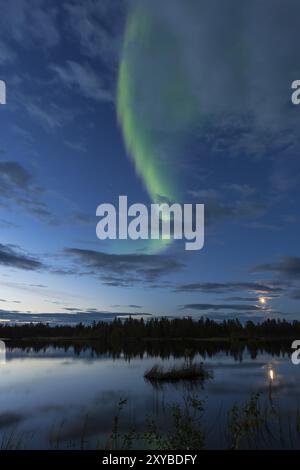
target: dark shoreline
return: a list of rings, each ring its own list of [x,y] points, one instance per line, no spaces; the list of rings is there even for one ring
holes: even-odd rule
[[[236,343],[234,342],[249,344],[247,343],[272,342],[286,342],[295,340],[295,336],[286,336],[284,337],[263,337],[259,338],[219,337],[198,338],[188,337],[176,338],[172,337],[150,338],[129,338],[123,342],[129,343],[134,342],[193,342],[232,343]],[[69,336],[63,337],[57,336],[37,337],[33,336],[23,337],[12,337],[0,337],[0,340],[5,341],[30,341],[51,342],[55,341],[86,342],[102,341],[100,337],[77,336]]]

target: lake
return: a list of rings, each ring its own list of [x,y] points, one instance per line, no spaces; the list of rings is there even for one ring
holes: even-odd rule
[[[187,394],[197,395],[204,402],[203,425],[205,429],[207,448],[228,448],[228,439],[224,431],[228,410],[235,402],[242,404],[248,400],[252,393],[261,393],[261,403],[271,405],[275,414],[280,410],[280,422],[283,429],[281,437],[271,443],[262,443],[262,447],[300,447],[300,440],[295,427],[300,394],[300,367],[292,364],[289,353],[289,345],[252,346],[205,343],[193,347],[193,363],[203,362],[206,368],[212,372],[213,377],[202,384],[189,382],[167,383],[157,387],[144,379],[144,372],[157,363],[166,367],[172,364],[183,364],[185,360],[181,347],[176,344],[151,344],[144,348],[130,347],[128,351],[105,351],[96,345],[70,344],[20,344],[6,341],[6,360],[0,362],[0,441],[2,448],[56,449],[61,448],[98,448],[104,445],[112,429],[112,424],[120,399],[127,399],[120,416],[120,431],[127,431],[133,428],[138,431],[145,429],[147,418],[152,417],[163,427],[170,417],[170,404],[182,402]],[[275,376],[270,378],[270,369]]]

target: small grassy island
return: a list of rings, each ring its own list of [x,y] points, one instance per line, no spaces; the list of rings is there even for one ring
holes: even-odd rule
[[[155,365],[144,374],[145,379],[152,381],[169,381],[192,380],[203,380],[211,378],[211,373],[205,369],[202,363],[198,364],[186,364],[179,366],[173,366],[166,370],[161,366]]]

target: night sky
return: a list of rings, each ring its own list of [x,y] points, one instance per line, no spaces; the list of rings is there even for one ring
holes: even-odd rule
[[[269,318],[299,319],[300,280],[299,230],[300,108],[291,103],[291,83],[300,78],[299,40],[300,4],[298,0],[148,0],[0,0],[0,79],[6,80],[8,104],[0,106],[0,320],[71,322],[110,319],[119,314],[209,317],[215,319],[238,318],[242,321]],[[205,204],[205,245],[201,251],[185,251],[183,242],[174,241],[157,247],[146,241],[102,241],[96,238],[96,207],[103,202],[117,204],[119,195],[127,195],[130,203],[140,202],[148,205],[158,200]]]

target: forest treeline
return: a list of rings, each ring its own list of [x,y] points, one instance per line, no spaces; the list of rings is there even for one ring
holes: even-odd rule
[[[219,322],[205,318],[197,320],[190,318],[181,318],[177,319],[164,317],[147,320],[130,317],[126,319],[117,318],[111,322],[95,322],[89,326],[80,323],[75,326],[65,325],[53,325],[42,323],[33,323],[17,325],[0,324],[0,338],[20,339],[25,338],[49,338],[98,339],[106,342],[113,343],[142,340],[177,339],[205,339],[209,338],[252,339],[300,338],[300,321],[289,322],[281,319],[267,319],[259,324],[249,321],[243,324],[238,319],[226,320]]]

